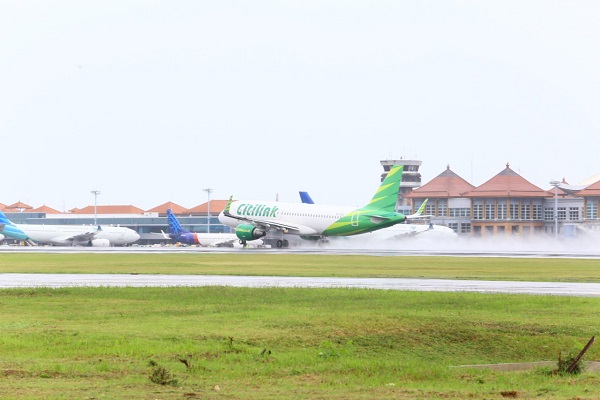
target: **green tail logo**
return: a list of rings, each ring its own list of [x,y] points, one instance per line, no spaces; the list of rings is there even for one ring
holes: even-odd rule
[[[363,208],[385,210],[383,211],[394,212],[395,210],[398,197],[398,193],[403,171],[403,165],[395,166],[391,169],[375,194],[369,203]]]
[[[323,235],[328,236],[346,236],[369,232],[387,227],[403,222],[407,218],[402,214],[396,213],[395,211],[402,174],[404,166],[398,165],[392,168],[369,203],[363,207],[359,208],[339,219],[324,230]]]

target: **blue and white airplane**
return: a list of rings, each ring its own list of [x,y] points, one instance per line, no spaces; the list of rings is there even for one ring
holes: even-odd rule
[[[28,224],[15,224],[7,218],[4,213],[0,210],[0,233],[7,237],[23,241],[31,245],[35,245],[38,243],[48,243],[53,245],[66,246],[64,245],[79,246],[106,247],[113,245],[126,245],[135,242],[141,237],[136,231],[126,227],[100,226],[94,227],[83,225],[50,225]]]
[[[167,217],[169,225],[169,233],[168,235],[163,232],[163,236],[168,239],[171,239],[177,242],[190,245],[196,245],[214,247],[232,247],[239,243],[239,239],[235,234],[221,233],[205,233],[191,232],[184,229],[173,213],[171,209],[167,209]],[[262,240],[258,239],[258,240],[251,241],[251,244],[258,245],[262,244]]]

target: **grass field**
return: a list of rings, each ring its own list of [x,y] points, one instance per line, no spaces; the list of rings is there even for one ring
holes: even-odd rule
[[[231,275],[362,277],[440,278],[502,280],[582,282],[600,282],[600,260],[588,259],[537,259],[462,257],[425,257],[413,256],[401,257],[274,254],[225,254],[200,252],[196,254],[171,254],[167,253],[147,254],[56,254],[47,253],[2,254],[0,258],[0,273],[14,272],[23,273],[118,273],[163,274],[208,274]]]
[[[197,288],[89,288],[0,290],[0,398],[29,399],[280,399],[464,399],[600,399],[600,375],[590,372],[573,376],[554,375],[548,369],[514,372],[450,368],[462,364],[524,362],[556,359],[560,351],[578,351],[600,328],[600,298],[384,291],[357,289],[285,289],[201,287]],[[448,259],[441,257],[386,257],[200,254],[196,255],[104,255],[2,254],[0,272],[100,272],[181,273],[324,276],[372,276],[494,278],[522,280],[544,275],[546,281],[598,281],[598,261],[558,260],[509,259]],[[600,350],[592,346],[585,360],[600,360]]]

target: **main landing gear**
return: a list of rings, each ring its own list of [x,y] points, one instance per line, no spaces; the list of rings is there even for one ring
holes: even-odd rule
[[[285,239],[282,240],[280,239],[276,241],[276,247],[279,248],[288,248],[289,246],[289,241]]]
[[[277,248],[279,249],[284,248],[288,248],[289,246],[289,242],[287,239],[269,238],[263,238],[262,240],[265,245],[270,245],[272,249],[273,248]]]
[[[284,248],[288,248],[289,246],[289,241],[286,239],[281,239],[271,238],[267,239],[263,238],[262,240],[264,244],[257,247],[263,247],[268,244],[271,248],[277,248],[279,249]],[[239,240],[239,244],[244,247],[248,247],[248,245],[247,241],[243,240]]]

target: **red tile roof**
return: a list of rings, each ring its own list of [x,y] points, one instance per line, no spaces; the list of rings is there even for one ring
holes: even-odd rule
[[[462,197],[463,194],[475,188],[476,187],[472,185],[455,173],[447,165],[447,169],[426,184],[414,190],[405,196],[408,198],[435,198],[458,197]]]
[[[9,205],[4,208],[7,210],[20,210],[18,209],[25,210],[25,209],[28,210],[33,209],[33,207],[20,201],[19,202]]]
[[[144,210],[141,209],[132,205],[103,205],[101,206],[87,206],[81,209],[77,209],[77,208],[70,210],[71,213],[76,214],[95,214],[95,210],[97,214],[143,214]]]
[[[575,195],[579,197],[583,197],[600,196],[600,181],[596,181],[598,182],[594,183],[582,190],[577,192],[576,193]]]
[[[61,212],[45,205],[36,208],[28,211],[31,212],[36,212],[50,214],[60,214]]]
[[[224,210],[227,204],[228,200],[210,200],[210,210],[211,214],[217,214]],[[199,213],[206,214],[208,211],[208,202],[199,205],[195,207],[188,210],[191,214],[201,214]]]
[[[463,197],[477,198],[486,197],[553,197],[553,194],[534,185],[509,168],[507,163],[506,168],[486,182],[467,193]]]
[[[166,214],[166,210],[169,209],[175,214],[184,214],[189,212],[189,210],[188,209],[170,201],[155,207],[151,209],[147,210],[147,212],[156,212]]]

